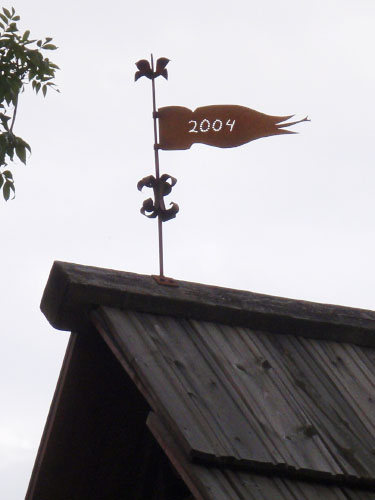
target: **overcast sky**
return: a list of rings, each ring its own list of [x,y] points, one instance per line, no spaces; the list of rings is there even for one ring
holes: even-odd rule
[[[155,1],[71,1],[21,0],[13,4],[21,19],[19,27],[30,30],[33,37],[53,36],[59,50],[49,55],[61,68],[57,80],[61,93],[35,97],[30,90],[22,95],[14,131],[30,143],[33,151],[27,166],[14,165],[17,198],[7,203],[0,201],[2,239],[1,314],[2,355],[0,369],[0,499],[18,500],[24,497],[69,335],[52,329],[38,307],[54,259],[151,275],[158,272],[157,224],[139,214],[140,206],[149,193],[136,191],[137,180],[154,172],[150,81],[144,78],[134,83],[135,62],[153,52],[155,57],[169,57],[169,81],[157,79],[157,105],[179,105],[191,108],[212,104],[239,104],[273,115],[296,114],[299,119],[308,114],[312,121],[295,126],[300,135],[265,138],[234,149],[220,149],[198,144],[186,151],[161,151],[161,171],[179,179],[169,199],[180,204],[178,218],[165,224],[165,273],[175,278],[281,296],[372,309],[374,304],[374,255],[375,171],[374,167],[375,1],[309,0]]]

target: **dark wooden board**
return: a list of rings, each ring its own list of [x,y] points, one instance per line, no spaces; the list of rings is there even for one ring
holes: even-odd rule
[[[147,420],[147,424],[155,437],[183,479],[193,493],[196,500],[321,500],[374,500],[374,492],[331,485],[320,484],[263,475],[257,475],[246,472],[214,467],[207,467],[190,462],[187,456],[183,454],[177,445],[174,438],[157,415],[151,411]]]
[[[76,499],[105,500],[143,499],[152,500],[186,500],[189,491],[172,466],[146,425],[149,406],[96,331],[92,330],[89,335],[72,334],[58,385],[44,433],[25,500],[71,500]]]
[[[130,380],[97,333],[93,330],[90,335],[72,334],[51,408],[38,453],[26,498],[28,500],[54,500],[81,499],[100,500],[104,498],[118,499],[125,498],[125,491],[132,491],[139,464],[143,460],[140,451],[147,441],[145,434],[145,423],[149,408]]]
[[[375,486],[374,428],[370,420],[363,421],[363,413],[374,413],[370,399],[375,385],[375,369],[365,371],[367,365],[361,360],[371,348],[295,337],[291,335],[277,336],[248,329],[192,320],[101,307],[91,315],[94,324],[157,415],[165,422],[184,453],[193,460],[203,464],[238,468],[260,473],[268,472],[276,475],[333,482],[348,485],[359,484],[371,488]],[[354,377],[351,386],[359,394],[353,397],[346,386],[350,377]],[[340,367],[334,365],[340,359]]]
[[[150,276],[60,262],[54,262],[42,300],[41,309],[49,321],[55,328],[63,330],[86,329],[89,323],[88,312],[98,306],[106,306],[151,313],[169,315],[241,326],[282,334],[289,334],[320,339],[326,339],[375,347],[375,312],[367,310],[302,301],[182,281],[178,281],[178,287],[169,287],[160,285]]]

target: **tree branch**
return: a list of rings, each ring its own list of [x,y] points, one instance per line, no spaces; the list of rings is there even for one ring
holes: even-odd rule
[[[17,112],[18,102],[18,96],[17,94],[16,99],[12,120],[10,128],[10,132],[12,133],[14,124],[15,122]]]

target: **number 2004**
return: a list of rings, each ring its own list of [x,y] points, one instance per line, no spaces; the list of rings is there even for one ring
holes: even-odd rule
[[[194,120],[191,120],[187,123],[192,124],[191,130],[190,128],[189,133],[195,133],[204,132],[202,133],[208,132],[211,128],[215,132],[219,132],[223,127],[223,123],[220,119],[216,119],[211,123],[208,119],[204,118],[198,125],[198,122]],[[229,127],[231,133],[235,124],[235,120],[228,119],[225,125]]]

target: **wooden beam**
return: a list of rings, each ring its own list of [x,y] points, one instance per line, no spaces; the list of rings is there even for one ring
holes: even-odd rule
[[[179,317],[186,317],[204,321],[211,321],[282,334],[291,334],[306,337],[352,343],[365,346],[375,347],[375,311],[296,300],[182,281],[178,281],[178,287],[169,287],[160,285],[150,276],[61,262],[54,262],[41,303],[41,309],[51,324],[57,329],[83,331],[89,324],[88,312],[99,306],[105,306]]]

